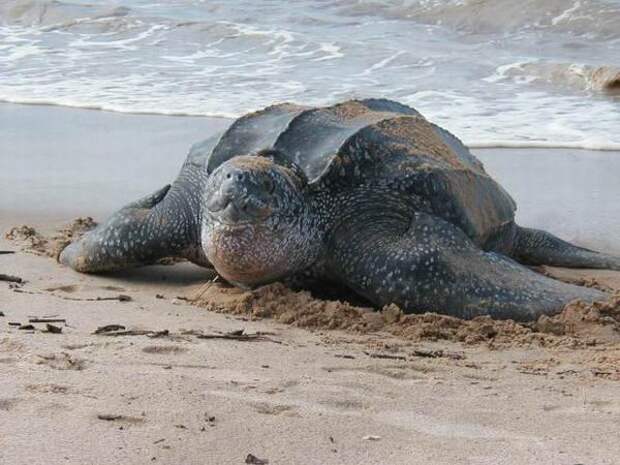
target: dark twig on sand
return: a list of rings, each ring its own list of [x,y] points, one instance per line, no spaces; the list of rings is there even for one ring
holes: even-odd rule
[[[15,252],[16,251],[12,251],[0,250],[0,255],[14,254]]]
[[[60,334],[62,333],[62,329],[61,327],[50,324],[46,324],[46,328],[48,333],[56,334]]]
[[[465,359],[465,355],[457,352],[449,352],[442,350],[435,350],[419,349],[413,351],[412,355],[419,357],[434,358],[447,358],[455,360],[460,360]]]
[[[24,324],[17,322],[8,322],[9,326],[17,327],[18,330],[35,331],[36,327],[32,324],[35,321],[31,320],[28,324]],[[47,323],[45,332],[55,334],[62,334],[63,328],[58,326]],[[40,320],[36,322],[41,322]]]
[[[156,338],[169,336],[170,334],[169,330],[166,329],[157,331],[151,330],[142,330],[138,329],[130,330],[126,330],[125,326],[113,324],[97,328],[93,333],[93,334],[105,336],[147,336],[151,338]]]
[[[146,420],[142,417],[129,416],[121,414],[98,414],[97,417],[99,420],[108,421],[112,422],[117,421],[125,423],[134,424],[142,423]]]
[[[266,459],[261,459],[251,454],[248,454],[245,460],[246,465],[247,464],[254,465],[266,465],[270,462]]]
[[[106,421],[114,421],[122,419],[123,417],[122,415],[104,414],[98,414],[97,417],[98,419]]]
[[[190,331],[183,334],[190,334],[194,335],[197,339],[220,339],[251,342],[256,341],[265,341],[280,344],[283,342],[276,340],[267,337],[266,333],[256,332],[257,333],[248,334],[244,333],[244,330],[237,330],[228,333],[220,334],[205,334],[197,332]]]
[[[364,354],[368,355],[371,358],[383,359],[400,360],[406,360],[406,357],[401,355],[397,355],[378,353],[373,353],[365,351],[364,350]]]
[[[102,335],[109,336],[136,336],[149,335],[157,333],[159,333],[151,330],[128,330],[124,331],[110,332],[102,333]]]
[[[195,335],[199,339],[223,339],[241,341],[268,341],[272,342],[281,343],[280,341],[276,341],[266,337],[259,334],[234,335],[205,334],[203,335]]]
[[[0,281],[11,282],[16,283],[20,283],[20,284],[24,282],[22,278],[15,276],[3,274],[0,274]]]
[[[205,334],[199,331],[194,330],[184,331],[180,335],[170,333],[168,329],[158,330],[130,329],[128,331],[125,326],[117,324],[112,324],[97,328],[93,333],[97,335],[114,337],[129,336],[146,336],[150,338],[190,336],[194,336],[199,339],[218,339],[253,342],[255,341],[259,342],[263,341],[268,342],[279,344],[283,343],[267,336],[272,333],[258,332],[250,334],[246,334],[241,330],[231,332],[222,334]]]
[[[51,294],[64,300],[75,301],[90,301],[94,302],[101,301],[112,301],[127,302],[132,300],[131,296],[121,294],[121,295],[110,297],[106,297],[84,298],[78,298],[61,296],[53,294]]]
[[[153,338],[165,337],[170,335],[169,329],[168,331],[167,329],[165,330],[151,332],[151,334],[147,334],[148,337]]]
[[[118,331],[127,329],[126,328],[126,327],[122,325],[115,324],[112,324],[100,327],[99,327],[92,333],[95,334],[101,334],[105,333]]]
[[[66,323],[66,319],[50,318],[31,318],[30,320],[29,318],[29,323]]]

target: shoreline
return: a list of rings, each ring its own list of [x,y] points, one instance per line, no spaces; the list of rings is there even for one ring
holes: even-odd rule
[[[7,99],[0,99],[0,105],[31,106],[38,106],[71,109],[75,110],[96,111],[124,115],[147,116],[177,117],[200,118],[208,118],[229,120],[233,120],[239,117],[232,114],[208,114],[176,112],[154,111],[139,111],[135,110],[129,111],[108,108],[101,106],[91,105],[93,106],[86,105],[82,106],[74,105],[66,105],[53,102],[39,101],[14,101]]]
[[[0,99],[0,105],[25,106],[39,106],[81,111],[87,111],[102,112],[122,115],[182,118],[204,118],[210,120],[222,120],[231,122],[244,115],[240,114],[218,113],[208,114],[181,112],[151,111],[125,110],[108,108],[101,106],[80,106],[66,105],[53,102],[37,101],[13,101],[5,99]],[[509,141],[501,140],[463,141],[471,150],[486,149],[525,149],[542,150],[549,149],[553,150],[560,149],[581,150],[591,152],[620,152],[620,144],[614,143],[602,143],[597,141],[587,142],[570,142],[572,143],[545,141]],[[254,108],[245,112],[249,113],[260,110],[262,108]]]

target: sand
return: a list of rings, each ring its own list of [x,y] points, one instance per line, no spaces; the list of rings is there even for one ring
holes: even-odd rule
[[[619,299],[591,306],[572,304],[560,316],[526,325],[482,319],[469,322],[438,315],[405,316],[392,307],[376,312],[352,303],[324,300],[275,284],[250,292],[228,287],[211,271],[186,263],[154,266],[105,276],[84,276],[56,264],[53,251],[90,224],[89,220],[67,227],[71,218],[86,214],[101,222],[113,203],[84,197],[72,203],[67,196],[62,211],[25,208],[32,203],[1,197],[0,212],[0,250],[17,252],[0,255],[0,273],[22,278],[24,282],[0,282],[0,446],[0,464],[242,464],[246,463],[305,464],[615,464],[620,453],[617,433],[620,415]],[[547,269],[540,271],[586,285],[620,290],[620,273]],[[5,239],[4,234],[24,224],[35,230],[19,229]],[[112,200],[125,201],[117,185]],[[108,325],[118,325],[114,330],[94,332]],[[64,149],[68,142],[59,139],[54,146]]]
[[[4,425],[0,439],[0,463],[90,463],[241,464],[255,457],[273,464],[560,463],[615,463],[620,449],[615,434],[620,416],[620,295],[601,305],[571,304],[558,316],[526,325],[480,318],[469,322],[436,314],[404,315],[392,305],[379,312],[344,302],[315,299],[306,291],[292,291],[278,283],[247,292],[214,280],[214,272],[185,263],[151,267],[105,276],[84,276],[58,265],[50,252],[90,221],[80,221],[47,234],[32,228],[9,229],[8,239],[0,240],[0,250],[19,250],[14,254],[0,255],[1,269],[25,282],[0,284],[0,424]],[[599,285],[599,279],[620,292],[620,273],[588,271],[588,284]],[[546,268],[545,272],[579,280],[568,271]]]
[[[481,319],[472,323],[438,315],[404,316],[390,307],[378,313],[343,302],[317,300],[305,292],[295,292],[276,284],[249,293],[213,281],[214,273],[187,263],[151,267],[105,276],[84,276],[59,266],[51,257],[25,252],[0,255],[1,271],[25,279],[25,284],[0,282],[0,404],[0,463],[82,464],[86,463],[243,464],[249,454],[273,464],[358,464],[616,463],[620,448],[616,435],[620,412],[620,346],[617,328],[618,304],[585,308],[574,305],[543,328]],[[45,323],[33,323],[34,330],[21,329],[8,323],[28,324],[34,318],[51,318],[62,334],[48,333]],[[1,239],[0,250],[17,249],[16,242]],[[108,324],[123,326],[109,333],[92,334]]]

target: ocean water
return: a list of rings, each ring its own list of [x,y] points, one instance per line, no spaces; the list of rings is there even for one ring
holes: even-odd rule
[[[620,150],[620,0],[223,0],[90,0],[0,0],[0,101],[101,109],[119,112],[182,115],[236,116],[282,100],[317,105],[354,97],[381,96],[411,104],[430,119],[446,127],[474,147],[497,146],[528,147],[572,147]]]

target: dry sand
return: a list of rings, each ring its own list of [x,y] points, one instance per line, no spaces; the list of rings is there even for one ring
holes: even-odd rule
[[[248,293],[212,281],[214,274],[186,263],[150,267],[109,276],[84,276],[59,266],[53,259],[24,251],[0,256],[1,272],[23,278],[26,283],[0,283],[0,405],[0,464],[244,464],[249,454],[273,464],[615,464],[620,453],[617,428],[620,421],[620,344],[618,340],[618,305],[583,308],[573,304],[561,317],[531,327],[482,319],[473,323],[435,315],[402,316],[392,307],[379,313],[344,303],[320,301],[303,292],[293,292],[277,284]],[[586,279],[589,283],[620,288],[620,273],[547,270],[569,279]],[[62,329],[62,334],[46,332],[46,323],[33,323],[34,332],[8,323],[28,324],[36,316],[67,320],[51,324]],[[20,241],[1,239],[0,250],[19,250]],[[60,228],[65,232],[41,234],[42,238],[75,234],[75,228]],[[123,325],[110,333],[92,334],[105,325]],[[0,223],[3,232],[12,226]]]

